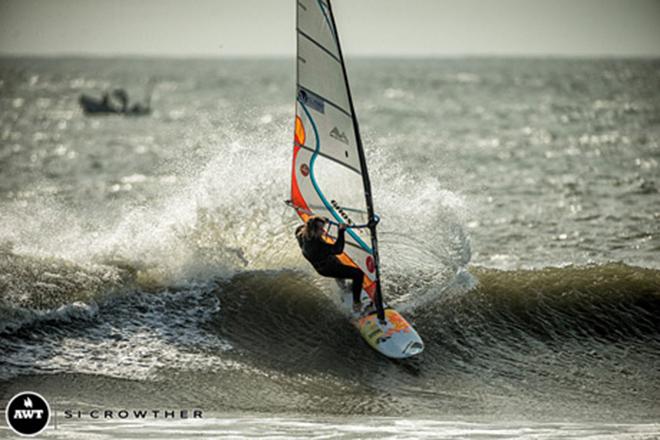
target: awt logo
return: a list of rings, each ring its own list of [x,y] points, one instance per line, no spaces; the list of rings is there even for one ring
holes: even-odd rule
[[[5,412],[8,425],[15,433],[24,436],[35,436],[44,430],[47,426],[50,419],[50,408],[46,400],[40,394],[33,392],[21,392],[13,397],[8,404]]]

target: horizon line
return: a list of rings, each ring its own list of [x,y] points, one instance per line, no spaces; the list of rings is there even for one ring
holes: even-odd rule
[[[463,54],[453,53],[421,54],[357,54],[345,56],[346,60],[355,59],[382,59],[386,60],[393,59],[428,60],[433,59],[466,59],[473,58],[477,59],[490,58],[501,59],[512,58],[541,59],[539,58],[558,59],[643,59],[651,60],[660,59],[660,54],[650,54],[646,53],[634,54],[616,54],[594,53],[575,54],[557,53],[521,53],[467,53]],[[267,59],[290,60],[295,59],[295,54],[232,54],[228,55],[214,54],[164,54],[108,53],[72,52],[44,53],[4,52],[0,51],[0,58],[31,58],[54,59],[58,58],[113,59],[145,59],[178,60],[251,60]]]

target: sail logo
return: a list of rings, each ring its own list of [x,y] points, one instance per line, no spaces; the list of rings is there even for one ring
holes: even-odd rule
[[[373,273],[375,270],[375,263],[374,259],[370,254],[366,259],[366,266],[370,273]]]
[[[317,95],[304,89],[300,88],[298,92],[298,101],[302,104],[318,112],[323,114],[325,107],[325,103],[323,99]]]
[[[33,436],[38,434],[46,428],[50,419],[50,408],[46,400],[40,395],[34,392],[21,392],[13,397],[9,402],[5,411],[6,420],[9,427],[17,434],[23,436]]]
[[[348,225],[354,225],[353,221],[339,204],[335,200],[331,200],[331,204],[335,209],[338,212]]]
[[[349,144],[348,138],[344,132],[342,132],[335,126],[329,133],[330,137],[331,137],[342,142],[347,145]]]

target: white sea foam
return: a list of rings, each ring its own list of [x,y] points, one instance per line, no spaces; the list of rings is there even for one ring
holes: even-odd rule
[[[416,440],[437,439],[462,439],[466,438],[536,440],[567,439],[634,440],[642,438],[654,438],[660,435],[660,425],[652,423],[643,424],[587,423],[560,423],[461,421],[425,419],[421,418],[355,417],[334,418],[330,417],[290,416],[211,415],[205,413],[203,419],[161,421],[132,420],[95,422],[67,421],[60,422],[57,429],[50,432],[52,438],[91,439],[121,439],[211,437],[221,439],[263,438],[312,439],[362,439],[366,438],[393,439],[403,438]]]

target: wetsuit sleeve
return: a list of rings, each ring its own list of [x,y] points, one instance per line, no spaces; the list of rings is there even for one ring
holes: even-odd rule
[[[332,254],[337,255],[342,253],[344,248],[345,242],[345,230],[339,230],[337,239],[333,245],[332,244],[331,252]]]
[[[302,238],[299,234],[299,233],[304,226],[305,225],[301,225],[297,227],[295,231],[295,236],[297,240],[300,247],[302,248],[303,246],[303,242]]]

